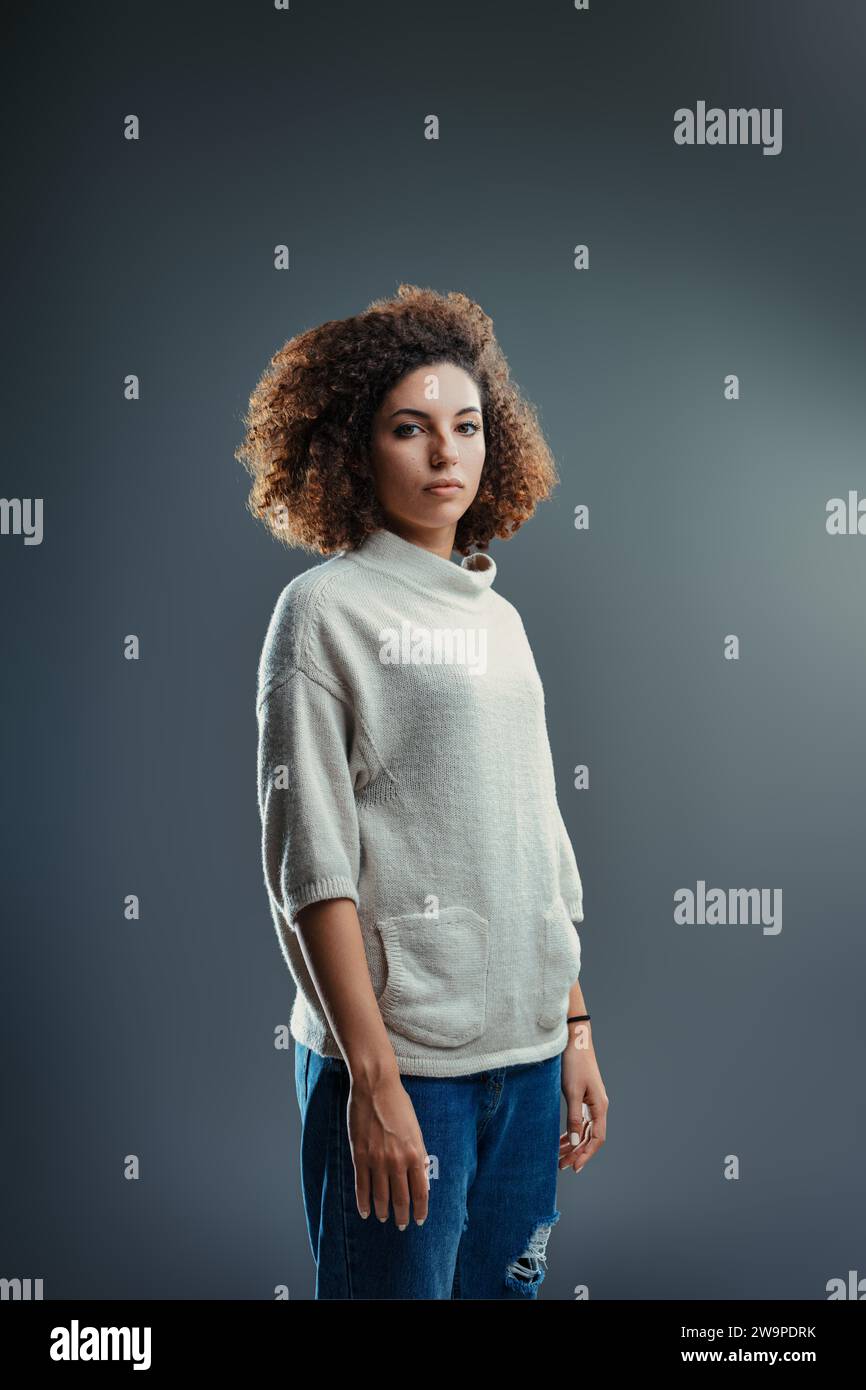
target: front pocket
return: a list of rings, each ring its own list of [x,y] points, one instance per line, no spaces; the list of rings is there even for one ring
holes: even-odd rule
[[[486,1029],[487,983],[489,960],[489,921],[465,906],[441,907],[436,915],[415,913],[381,919],[374,923],[382,941],[388,972],[386,987],[377,1000],[385,1023],[401,1036],[435,1046],[456,1047],[478,1038]]]
[[[544,910],[539,934],[540,944],[540,960],[537,1023],[547,1030],[565,1025],[568,1015],[568,1001],[571,988],[580,975],[581,950],[579,937],[564,900],[560,897]]]

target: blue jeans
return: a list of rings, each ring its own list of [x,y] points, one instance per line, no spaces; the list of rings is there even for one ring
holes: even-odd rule
[[[295,1040],[295,1080],[302,1121],[301,1162],[304,1205],[311,1248],[317,1268],[316,1299],[535,1299],[545,1274],[547,1237],[561,1214],[555,1207],[559,1155],[561,1057],[457,1077],[441,1078],[401,1075],[401,1081],[412,1102],[431,1163],[428,1219],[418,1228],[411,1207],[408,1229],[398,1231],[391,1206],[387,1222],[380,1222],[373,1207],[367,1220],[359,1215],[355,1194],[355,1174],[346,1120],[351,1078],[344,1060],[320,1056]]]

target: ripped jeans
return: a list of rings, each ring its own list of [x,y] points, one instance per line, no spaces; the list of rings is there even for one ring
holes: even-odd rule
[[[310,1243],[317,1268],[316,1299],[536,1299],[546,1271],[546,1240],[561,1214],[556,1208],[560,1132],[561,1056],[453,1078],[401,1075],[401,1081],[412,1102],[429,1156],[430,1194],[427,1220],[418,1228],[411,1205],[408,1229],[399,1232],[390,1203],[387,1223],[379,1221],[374,1206],[366,1220],[357,1212],[355,1176],[347,1124],[350,1077],[344,1060],[321,1056],[295,1041],[295,1081],[302,1121],[301,1164],[304,1206]]]

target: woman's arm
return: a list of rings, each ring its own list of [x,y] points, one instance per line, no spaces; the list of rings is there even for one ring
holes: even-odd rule
[[[568,1024],[569,1041],[562,1055],[562,1092],[566,1101],[568,1113],[566,1132],[560,1136],[559,1168],[571,1167],[578,1173],[605,1142],[608,1100],[595,1054],[590,1021]],[[587,1010],[579,981],[574,981],[569,996],[568,1017],[586,1014]],[[584,1102],[590,1113],[590,1121],[586,1121],[583,1114]]]
[[[351,1074],[347,1123],[356,1177],[356,1200],[361,1216],[369,1216],[372,1203],[380,1220],[388,1220],[390,1199],[398,1226],[408,1226],[411,1199],[417,1223],[427,1216],[428,1185],[426,1149],[409,1095],[404,1088],[372,986],[357,908],[361,847],[354,784],[364,764],[355,734],[356,718],[351,701],[324,676],[313,677],[296,665],[263,662],[265,677],[257,705],[259,724],[258,784],[265,880],[272,899],[295,933],[323,1009]]]
[[[380,1221],[388,1220],[390,1198],[399,1230],[407,1227],[410,1217],[410,1198],[415,1222],[422,1225],[427,1216],[429,1187],[426,1147],[410,1097],[402,1085],[396,1061],[374,993],[365,954],[360,922],[354,900],[343,898],[318,901],[298,911],[296,933],[322,1006],[349,1070],[351,1080],[348,1113],[348,1129],[356,1177],[356,1202],[361,1216],[369,1216],[371,1200]]]

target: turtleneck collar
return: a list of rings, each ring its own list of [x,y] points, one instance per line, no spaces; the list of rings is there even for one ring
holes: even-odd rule
[[[495,579],[497,568],[494,559],[487,553],[479,552],[463,557],[459,564],[435,554],[384,527],[368,534],[358,546],[342,553],[349,559],[365,567],[384,571],[439,597],[447,598],[456,603],[466,603],[483,596]]]

